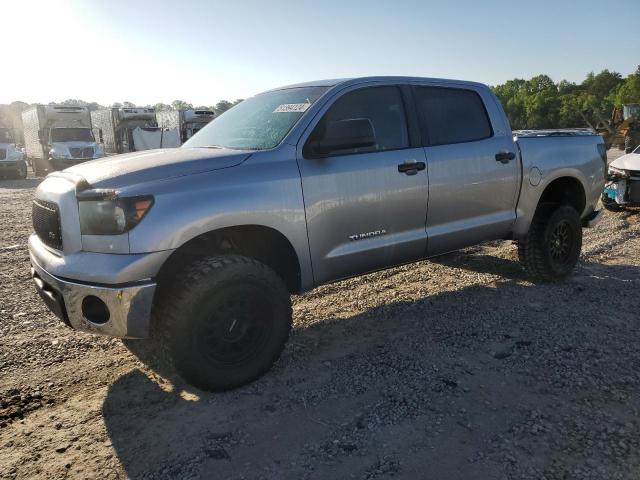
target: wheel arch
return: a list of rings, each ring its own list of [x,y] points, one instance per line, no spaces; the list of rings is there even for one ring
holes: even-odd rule
[[[299,293],[303,290],[301,267],[300,260],[292,243],[284,234],[272,227],[256,224],[242,225],[223,227],[201,233],[189,239],[176,248],[162,266],[157,276],[159,285],[163,284],[185,265],[199,258],[219,254],[237,254],[253,258],[265,264],[271,268],[282,278],[290,293]]]
[[[590,201],[587,197],[586,181],[577,171],[558,172],[556,176],[549,178],[538,186],[532,186],[528,182],[522,186],[521,197],[517,209],[517,217],[513,229],[513,238],[521,238],[527,234],[536,211],[544,204],[567,204],[575,208],[581,218],[588,214],[587,205]]]
[[[536,208],[543,204],[547,204],[570,205],[582,216],[586,207],[586,190],[582,182],[577,178],[573,176],[560,176],[547,184],[540,197]]]

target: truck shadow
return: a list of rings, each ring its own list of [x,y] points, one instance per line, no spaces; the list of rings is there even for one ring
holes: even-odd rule
[[[193,390],[168,374],[165,382],[137,368],[110,385],[102,410],[108,435],[122,465],[130,478],[255,478],[302,478],[311,476],[315,478],[362,478],[391,451],[408,479],[420,477],[425,464],[433,478],[497,478],[503,473],[497,463],[466,461],[473,454],[491,455],[487,439],[510,435],[515,425],[522,424],[527,408],[544,410],[549,422],[577,414],[568,408],[581,397],[598,398],[591,406],[600,410],[619,400],[602,394],[599,386],[563,384],[566,355],[571,355],[570,364],[588,362],[592,345],[615,348],[620,335],[636,337],[640,332],[633,298],[640,282],[640,266],[582,263],[574,278],[557,285],[532,285],[526,282],[517,262],[480,255],[453,254],[459,258],[441,257],[438,262],[478,272],[503,275],[496,285],[474,285],[413,300],[383,304],[348,318],[322,318],[308,326],[296,325],[287,349],[274,369],[255,383],[231,392],[216,394]],[[596,365],[605,380],[616,384],[625,375],[636,379],[640,352],[634,358],[602,357]],[[544,450],[545,435],[534,437],[540,455],[553,454]],[[530,459],[522,450],[517,460],[522,467]],[[637,382],[625,386],[636,395]],[[152,357],[143,358],[154,369]],[[572,458],[578,465],[584,459]]]

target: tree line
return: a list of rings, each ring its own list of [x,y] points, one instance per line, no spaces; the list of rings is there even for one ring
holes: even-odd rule
[[[182,100],[175,100],[169,104],[163,103],[158,103],[154,105],[143,105],[144,108],[154,108],[158,111],[161,111],[174,109],[178,110],[183,109],[209,110],[214,111],[216,115],[220,115],[243,100],[244,99],[237,99],[234,101],[222,100],[211,106],[198,106],[194,107],[191,103],[186,102]],[[85,106],[91,111],[110,107],[117,108],[123,107],[130,108],[140,106],[128,101],[116,102],[107,106],[103,106],[96,102],[89,102],[79,99],[68,99],[61,102],[49,102],[49,105],[70,106]],[[30,104],[19,101],[15,101],[8,105],[18,113],[30,106]]]
[[[635,72],[624,78],[621,74],[606,69],[597,74],[591,72],[580,84],[563,80],[556,84],[548,75],[537,75],[527,80],[518,78],[513,79],[491,88],[500,100],[514,130],[527,129],[586,127],[597,129],[607,127],[614,107],[632,103],[640,103],[640,65]],[[211,106],[195,106],[196,109],[213,110],[217,116],[243,100],[239,99],[234,101],[222,100]],[[175,100],[169,104],[159,103],[144,107],[154,107],[157,111],[194,108],[193,104],[180,100]],[[69,99],[62,102],[49,104],[60,105],[87,106],[91,111],[104,107],[98,103],[75,99]],[[30,105],[23,102],[14,102],[10,105],[15,111],[19,112]],[[110,107],[135,107],[133,103],[126,101],[121,103],[113,103]]]
[[[580,84],[563,80],[556,84],[548,75],[538,75],[527,80],[517,78],[491,88],[500,100],[514,130],[525,129],[568,128],[572,127],[607,128],[614,106],[620,106],[631,103],[640,103],[640,65],[635,72],[624,78],[620,73],[610,71],[606,69],[597,74],[591,72]]]

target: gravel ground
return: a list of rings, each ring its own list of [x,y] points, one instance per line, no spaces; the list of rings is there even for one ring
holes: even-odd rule
[[[26,239],[30,231],[30,202],[37,180],[0,181],[0,398],[0,478],[113,478],[334,479],[338,478],[529,479],[640,479],[640,370],[638,296],[640,284],[640,213],[607,214],[596,228],[585,231],[583,255],[574,277],[559,285],[534,285],[522,274],[512,242],[496,242],[424,262],[328,285],[294,299],[294,332],[282,358],[271,372],[250,386],[225,394],[203,393],[150,371],[117,340],[71,332],[46,311],[31,285]]]

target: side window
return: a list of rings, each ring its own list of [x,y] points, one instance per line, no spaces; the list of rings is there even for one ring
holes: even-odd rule
[[[327,131],[327,125],[338,125],[334,122],[341,122],[347,120],[368,120],[373,128],[375,144],[371,146],[356,148],[349,148],[330,152],[334,155],[341,155],[370,152],[378,152],[399,149],[408,147],[408,137],[406,119],[401,93],[398,87],[390,86],[382,87],[367,87],[347,93],[337,99],[324,115],[310,136],[304,148],[304,155],[308,157],[313,156],[312,147],[315,143],[323,139]]]
[[[415,87],[415,93],[416,105],[421,118],[422,139],[429,139],[430,145],[454,144],[479,140],[491,137],[493,133],[487,113],[481,98],[477,93],[471,90],[439,87]]]

